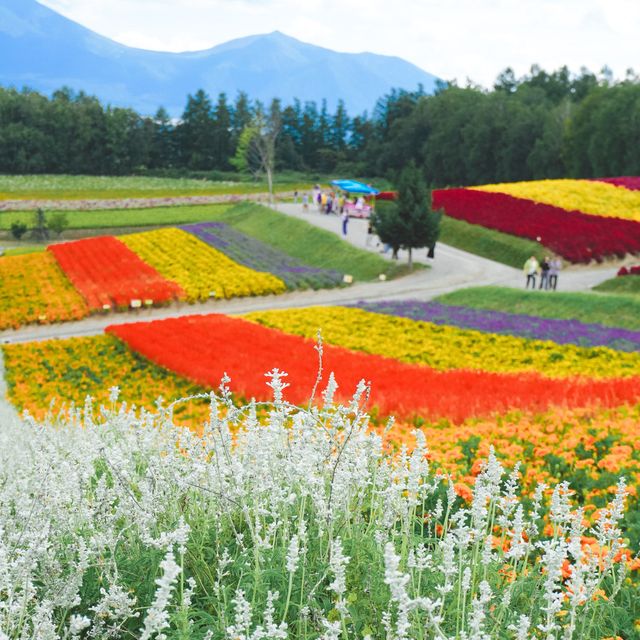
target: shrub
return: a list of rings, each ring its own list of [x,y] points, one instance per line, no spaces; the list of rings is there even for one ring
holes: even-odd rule
[[[12,222],[10,228],[12,236],[17,240],[19,240],[25,235],[28,230],[28,228],[26,224],[19,222]]]

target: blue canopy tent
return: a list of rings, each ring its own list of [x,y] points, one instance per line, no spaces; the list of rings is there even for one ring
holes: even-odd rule
[[[380,191],[365,184],[354,180],[334,180],[330,183],[339,189],[348,193],[359,194],[374,196],[378,195]]]
[[[332,180],[331,185],[346,193],[359,196],[357,203],[352,203],[348,201],[341,207],[341,211],[345,211],[351,217],[355,217],[368,218],[373,210],[373,203],[365,203],[365,198],[369,197],[373,199],[380,193],[380,191],[366,184],[353,180]]]

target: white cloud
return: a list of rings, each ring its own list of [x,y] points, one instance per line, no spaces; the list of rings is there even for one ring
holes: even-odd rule
[[[114,0],[38,0],[44,4],[104,35],[131,46],[176,51],[204,49],[237,37],[278,30],[311,43],[342,51],[369,51],[402,57],[439,76],[464,82],[467,77],[486,86],[491,85],[497,74],[508,65],[521,75],[535,62],[550,71],[566,63],[573,71],[585,66],[597,72],[606,64],[620,77],[629,66],[640,70],[640,49],[637,45],[637,35],[640,24],[640,3],[636,0],[286,0]]]

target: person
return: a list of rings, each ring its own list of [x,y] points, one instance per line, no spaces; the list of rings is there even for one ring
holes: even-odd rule
[[[328,197],[326,193],[322,192],[320,204],[320,211],[326,213],[326,210]]]
[[[297,190],[295,190],[294,193],[294,204],[297,204],[298,202],[298,195],[299,195]]]
[[[333,209],[333,198],[331,194],[330,193],[327,197],[326,202],[326,213],[327,215],[332,213]]]
[[[555,256],[551,261],[550,265],[549,276],[549,287],[555,291],[557,288],[558,277],[559,273],[563,266],[562,260],[559,256]]]
[[[549,283],[550,259],[547,255],[545,257],[540,265],[540,283],[539,290],[545,289],[546,291],[549,287]]]
[[[369,219],[368,222],[366,239],[365,244],[365,246],[370,246],[372,238],[373,238],[374,231],[373,224],[371,219]]]
[[[321,191],[319,189],[316,195],[316,200],[318,211],[321,212],[322,210],[323,203],[322,202],[323,195]]]
[[[536,275],[538,271],[539,264],[536,258],[532,255],[524,264],[524,272],[526,276],[526,284],[525,288],[528,289],[530,283],[533,289],[535,289],[536,283]]]
[[[303,212],[304,211],[308,211],[308,207],[309,197],[308,193],[304,193],[302,197]]]
[[[342,232],[343,236],[347,237],[347,231],[349,219],[349,217],[346,211],[342,213]]]

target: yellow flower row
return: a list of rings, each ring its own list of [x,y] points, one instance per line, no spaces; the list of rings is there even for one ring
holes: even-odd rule
[[[38,322],[43,323],[79,319],[88,315],[88,309],[83,299],[75,290],[60,268],[50,251],[19,256],[0,258],[0,329],[15,328],[25,324]]]
[[[156,269],[162,276],[179,284],[187,294],[187,300],[191,302],[205,300],[212,297],[222,298],[283,293],[286,289],[285,283],[274,275],[256,271],[238,264],[226,256],[185,231],[173,227],[123,236],[118,238],[147,263]]]
[[[586,214],[607,217],[614,217],[636,221],[640,221],[640,191],[634,191],[603,182],[583,180],[560,179],[484,185],[472,188],[483,191],[502,193],[516,197],[555,206],[566,210],[577,210]]]
[[[561,345],[548,341],[533,340],[437,325],[431,323],[344,307],[313,307],[313,308],[258,312],[244,316],[250,320],[289,333],[315,338],[319,328],[325,342],[354,350],[385,356],[405,362],[427,365],[439,370],[466,369],[499,372],[536,372],[550,378],[562,378],[574,376],[585,376],[591,378],[614,378],[640,375],[640,353],[623,353],[603,347],[587,348],[570,345]]]
[[[91,396],[98,405],[109,405],[109,388],[117,385],[121,390],[120,401],[153,410],[159,397],[165,399],[165,405],[174,400],[200,393],[204,390],[183,378],[154,364],[128,349],[124,343],[109,334],[99,336],[45,341],[3,346],[7,382],[9,389],[9,400],[20,410],[27,410],[36,417],[42,417],[54,399],[59,410],[63,404],[73,403],[77,406],[82,406],[87,396]],[[174,413],[180,422],[199,424],[203,422],[208,410],[208,401],[178,405]]]

